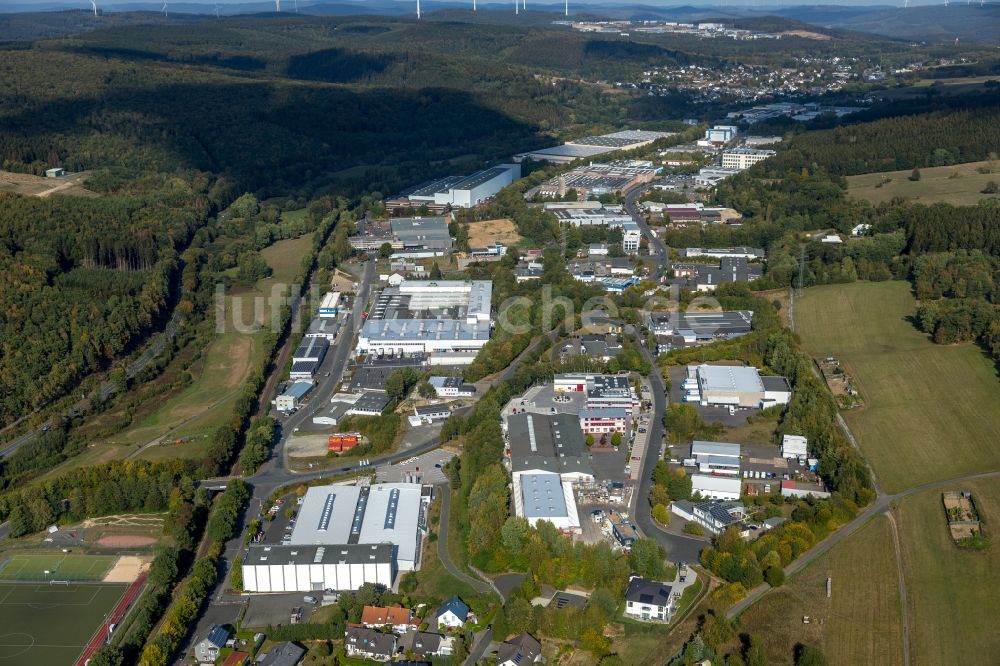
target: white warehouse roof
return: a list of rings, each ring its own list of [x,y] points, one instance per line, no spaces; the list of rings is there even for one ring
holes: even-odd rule
[[[738,476],[718,476],[702,474],[692,474],[690,478],[692,482],[692,491],[698,491],[704,496],[734,496],[739,497],[741,490],[741,478]]]
[[[719,365],[699,365],[697,371],[702,391],[762,392],[764,390],[759,371],[755,367],[745,366]]]
[[[718,456],[739,458],[741,450],[740,444],[735,443],[713,442],[709,442],[696,440],[692,443],[691,454],[692,457],[705,456]]]

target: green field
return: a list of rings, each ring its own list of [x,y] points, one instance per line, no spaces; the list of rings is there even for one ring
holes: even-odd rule
[[[787,581],[785,585],[769,593],[740,616],[741,630],[760,637],[770,664],[792,664],[795,645],[800,642],[821,648],[832,665],[876,664],[890,666],[903,663],[901,616],[896,565],[888,518],[880,516]],[[831,577],[831,596],[827,599],[825,582]],[[809,617],[809,624],[803,623],[803,617]],[[735,642],[729,649],[739,649]]]
[[[73,581],[101,581],[116,561],[118,556],[71,554],[56,553],[58,554],[14,554],[0,561],[0,580],[15,581],[45,581],[50,580]]]
[[[919,181],[910,181],[911,170],[863,174],[847,177],[849,195],[861,199],[865,199],[875,204],[883,203],[897,197],[903,197],[927,204],[942,202],[954,205],[974,205],[984,198],[996,198],[997,194],[989,195],[981,192],[991,180],[1000,183],[1000,162],[975,162],[949,166],[920,169],[921,177]],[[976,170],[980,167],[992,168],[992,173],[982,174]]]
[[[912,664],[916,666],[935,664],[995,664],[1000,653],[1000,631],[997,627],[997,601],[1000,596],[1000,587],[996,574],[1000,566],[1000,476],[954,485],[908,497],[901,502],[897,513],[904,560],[908,602]],[[951,542],[941,501],[941,490],[971,490],[984,524],[984,532],[991,543],[987,550],[973,551],[958,548]]]
[[[7,666],[67,666],[74,663],[105,616],[123,595],[125,585],[63,585],[2,583],[0,589],[0,661]]]
[[[805,349],[816,358],[837,357],[862,394],[866,406],[843,413],[887,493],[892,493],[931,481],[1000,469],[1000,388],[994,367],[977,347],[971,344],[947,346],[933,344],[906,319],[915,313],[916,304],[907,283],[896,281],[807,288],[796,301],[796,323]]]

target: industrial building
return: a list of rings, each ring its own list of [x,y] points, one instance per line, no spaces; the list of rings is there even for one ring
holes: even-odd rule
[[[334,319],[319,317],[313,319],[305,334],[305,338],[318,337],[326,338],[329,342],[333,342],[336,338],[341,326],[341,321]]]
[[[251,545],[243,565],[244,589],[251,592],[305,592],[324,589],[355,590],[366,582],[391,586],[398,571],[414,571],[419,565],[420,551],[425,528],[426,497],[420,484],[392,483],[367,486],[330,485],[310,488],[305,495],[289,542],[282,546],[258,544]]]
[[[500,190],[521,178],[521,169],[519,164],[502,164],[464,176],[450,176],[427,182],[403,192],[387,201],[387,207],[418,207],[422,205],[433,206],[437,211],[449,208],[468,208],[473,207],[496,195]]]
[[[441,256],[451,250],[454,242],[449,233],[447,218],[440,216],[435,217],[402,217],[389,220],[363,220],[358,222],[358,233],[349,239],[352,247],[358,250],[377,251],[387,242],[392,249],[394,257],[428,257]]]
[[[339,311],[341,296],[341,292],[329,292],[324,295],[318,310],[318,316],[322,318],[335,318]]]
[[[626,433],[631,419],[630,413],[627,409],[606,408],[580,410],[578,415],[582,432],[589,434]]]
[[[574,414],[541,414],[521,412],[509,415],[504,424],[510,468],[516,486],[519,482],[519,477],[524,474],[543,473],[554,473],[559,475],[562,481],[573,483],[594,481],[594,472],[588,460],[588,454],[578,416]]]
[[[690,458],[685,463],[691,462],[698,467],[698,471],[703,474],[714,474],[735,477],[740,477],[740,463],[741,449],[740,445],[735,443],[711,442],[697,440],[692,443]]]
[[[735,338],[748,334],[752,329],[752,311],[736,311],[714,312],[690,311],[686,312],[652,312],[649,317],[650,330],[657,336],[657,353],[665,353],[674,349],[710,343],[718,340]]]
[[[624,224],[634,222],[622,205],[606,205],[596,201],[584,201],[582,202],[554,202],[544,204],[544,209],[554,215],[561,222],[575,227],[598,226],[605,226],[609,228],[621,228]]]
[[[328,350],[330,341],[325,337],[315,336],[313,337],[304,337],[301,343],[293,355],[290,375],[291,379],[299,379],[310,380],[315,374],[322,362]]]
[[[638,130],[625,130],[618,132],[597,136],[583,137],[561,145],[515,155],[514,160],[519,162],[526,158],[558,164],[565,164],[582,158],[586,158],[620,150],[629,150],[647,145],[658,139],[671,137],[675,133]]]
[[[782,439],[781,454],[783,458],[788,459],[805,457],[808,455],[807,448],[807,438],[803,436],[799,435],[784,434]]]
[[[744,170],[776,154],[775,150],[748,148],[750,147],[740,147],[722,152],[721,165],[723,168]]]
[[[688,376],[683,385],[686,392],[684,400],[690,402],[699,402],[702,406],[717,405],[750,408],[765,408],[775,405],[787,404],[791,397],[791,388],[786,378],[778,376],[762,376],[759,370],[753,367],[729,365],[706,365],[688,366]]]
[[[760,278],[763,274],[762,268],[758,265],[748,263],[746,258],[734,256],[720,258],[718,266],[703,264],[674,264],[673,269],[675,277],[669,280],[669,283],[691,291],[706,292],[714,291],[718,285],[733,282],[750,282]]]
[[[537,193],[543,196],[564,198],[572,189],[579,199],[586,199],[592,196],[626,191],[637,185],[650,182],[662,169],[647,161],[623,160],[606,163],[594,163],[576,168],[541,184]]]
[[[514,498],[515,506],[515,515],[526,518],[533,527],[541,520],[548,520],[558,529],[565,532],[578,532],[581,528],[578,512],[571,483],[567,481],[562,481],[558,473],[551,472],[521,473],[516,477]]]
[[[280,395],[275,398],[275,406],[278,411],[287,412],[297,408],[302,400],[313,388],[313,383],[309,381],[299,381],[295,381]]]
[[[628,377],[623,375],[607,375],[592,373],[566,373],[553,376],[554,388],[556,392],[585,392],[587,397],[586,407],[591,410],[600,409],[624,409],[631,415],[638,407],[639,403]]]
[[[749,261],[761,260],[765,258],[765,253],[763,249],[740,246],[742,247],[718,248],[712,248],[690,247],[685,249],[683,253],[686,258],[699,257],[707,257],[720,259],[732,257],[741,257]]]
[[[741,495],[742,482],[739,476],[731,477],[701,474],[692,474],[690,478],[692,483],[692,491],[704,499],[723,500],[738,500]]]
[[[475,395],[477,389],[474,385],[465,383],[461,377],[449,376],[432,376],[428,378],[428,382],[435,390],[438,396],[443,397],[471,397]]]
[[[698,146],[711,147],[718,147],[734,141],[738,134],[738,130],[736,126],[716,125],[706,131],[703,139],[698,141]]]
[[[488,342],[491,331],[491,307],[492,285],[490,281],[440,281],[406,281],[395,287],[388,287],[379,294],[359,334],[356,353],[393,356],[479,350]]]

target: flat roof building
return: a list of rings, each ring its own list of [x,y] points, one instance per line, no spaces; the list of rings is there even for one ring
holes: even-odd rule
[[[538,414],[521,412],[509,416],[506,421],[506,433],[512,472],[516,482],[520,474],[549,472],[559,474],[562,480],[572,482],[588,482],[594,480],[594,472],[588,460],[586,447],[578,416],[574,414]]]
[[[791,397],[791,390],[786,378],[780,377],[762,377],[758,369],[750,366],[720,365],[708,365],[688,366],[688,377],[696,382],[698,398],[702,405],[726,405],[756,408],[764,408],[778,404],[787,404]]]
[[[368,320],[363,324],[358,340],[357,352],[384,355],[407,355],[479,350],[488,342],[491,331],[491,310],[492,282],[488,281],[405,281],[397,287],[388,287],[377,297]]]
[[[719,476],[711,474],[692,474],[690,478],[692,483],[692,492],[698,493],[703,499],[726,500],[739,500],[741,493],[742,482],[740,476]]]
[[[315,336],[304,338],[292,357],[293,364],[298,362],[309,361],[320,363],[323,361],[329,347],[329,341],[326,337]]]
[[[334,485],[312,487],[306,493],[287,547],[326,546],[334,555],[340,546],[355,546],[390,545],[394,567],[402,572],[418,568],[421,538],[424,528],[424,503],[421,484],[408,483],[387,483],[368,486]]]
[[[558,473],[548,472],[519,474],[515,482],[515,515],[523,517],[534,526],[541,520],[547,520],[557,528],[565,532],[578,532],[581,527],[571,482],[562,481]]]

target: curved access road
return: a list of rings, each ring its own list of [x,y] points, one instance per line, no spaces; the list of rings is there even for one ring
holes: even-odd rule
[[[469,585],[481,593],[486,594],[491,593],[491,587],[483,581],[468,575],[459,569],[452,561],[448,552],[447,542],[449,529],[450,489],[449,485],[440,485],[435,487],[441,494],[441,511],[439,519],[437,549],[439,559],[447,571],[454,577]]]

